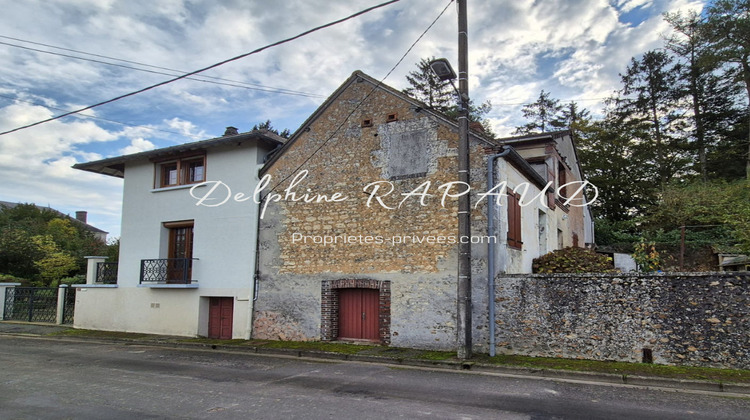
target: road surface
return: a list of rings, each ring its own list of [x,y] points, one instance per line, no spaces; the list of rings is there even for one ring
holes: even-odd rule
[[[0,419],[149,419],[153,418],[216,419],[420,419],[617,419],[750,419],[750,399],[612,385],[558,382],[550,380],[386,366],[378,364],[334,361],[315,361],[247,354],[70,340],[0,336]]]

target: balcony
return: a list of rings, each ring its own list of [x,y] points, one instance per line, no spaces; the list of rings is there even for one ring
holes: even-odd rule
[[[141,260],[140,281],[141,285],[156,287],[159,285],[198,285],[192,279],[192,268],[193,260],[197,260],[197,258],[169,258],[167,259],[147,259]]]
[[[95,282],[98,284],[117,284],[118,267],[118,263],[114,263],[98,262],[96,268],[96,278]]]

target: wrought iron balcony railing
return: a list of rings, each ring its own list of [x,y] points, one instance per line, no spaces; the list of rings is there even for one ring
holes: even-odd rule
[[[118,267],[118,263],[98,262],[96,270],[96,283],[107,284],[117,284]]]
[[[197,258],[169,258],[167,259],[147,259],[141,260],[141,268],[140,283],[153,284],[192,284],[192,262]]]

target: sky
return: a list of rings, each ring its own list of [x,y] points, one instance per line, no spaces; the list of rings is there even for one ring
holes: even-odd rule
[[[403,0],[277,47],[226,64],[196,76],[196,80],[182,80],[72,116],[0,136],[0,201],[34,203],[74,215],[77,210],[88,211],[89,223],[119,237],[122,200],[122,179],[71,169],[74,164],[221,136],[228,125],[248,132],[255,124],[271,119],[274,128],[295,130],[356,69],[380,80],[393,70],[383,82],[397,89],[408,87],[405,77],[422,57],[445,57],[457,66],[457,8],[447,0]],[[373,6],[385,0],[127,0],[0,0],[0,132],[12,129],[110,99],[246,53]],[[512,135],[515,127],[523,124],[522,105],[535,101],[542,89],[563,102],[576,101],[595,115],[602,110],[604,100],[620,87],[620,78],[631,58],[660,47],[669,30],[662,13],[702,9],[703,0],[468,0],[470,98],[478,104],[490,100],[493,108],[488,117],[498,136]],[[447,10],[396,67],[400,59],[447,5]]]

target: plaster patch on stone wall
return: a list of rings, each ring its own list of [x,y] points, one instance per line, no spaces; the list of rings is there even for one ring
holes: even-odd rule
[[[309,341],[314,338],[305,335],[300,329],[299,323],[293,320],[281,313],[272,311],[257,311],[253,326],[253,337],[257,339],[291,341]]]

